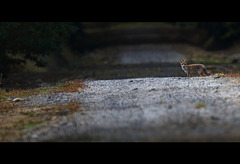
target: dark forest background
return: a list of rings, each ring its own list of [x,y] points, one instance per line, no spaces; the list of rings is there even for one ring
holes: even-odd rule
[[[240,22],[0,22],[0,73],[7,78],[7,74],[13,72],[21,72],[21,69],[27,61],[31,61],[38,67],[45,67],[49,65],[49,63],[44,56],[57,56],[61,57],[63,50],[67,47],[78,55],[83,55],[87,52],[97,48],[128,44],[153,43],[185,43],[200,47],[210,51],[215,50],[227,49],[240,40]],[[148,36],[143,33],[149,29],[143,29],[148,26],[153,26],[154,28],[148,31]],[[138,28],[131,31],[131,26],[138,26]],[[152,31],[154,31],[154,36],[150,36]],[[132,33],[131,37],[129,37],[129,33]],[[128,36],[124,35],[128,32]]]

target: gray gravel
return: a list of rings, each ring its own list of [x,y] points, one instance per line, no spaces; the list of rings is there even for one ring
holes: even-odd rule
[[[135,79],[113,80],[86,81],[87,86],[83,91],[75,93],[63,93],[47,95],[39,95],[26,98],[28,102],[27,106],[31,106],[66,103],[74,99],[82,103],[83,111],[74,113],[73,115],[57,120],[43,124],[31,130],[25,130],[27,136],[23,141],[231,141],[240,140],[240,96],[239,84],[234,78],[194,77],[190,78],[182,77],[169,77],[167,78],[141,78]]]

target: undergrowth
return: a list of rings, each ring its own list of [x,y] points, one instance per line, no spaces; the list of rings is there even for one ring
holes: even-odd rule
[[[72,114],[75,112],[79,111],[84,112],[84,108],[81,108],[81,103],[80,103],[74,99],[72,99],[69,103],[63,104],[50,105],[33,107],[21,107],[21,102],[14,102],[5,100],[0,103],[0,116],[1,114],[0,120],[1,124],[0,125],[0,142],[5,141],[14,141],[17,139],[22,138],[24,134],[22,130],[29,130],[47,121],[52,121]]]
[[[56,85],[51,87],[43,87],[32,89],[14,89],[10,91],[7,91],[3,89],[0,89],[0,101],[5,100],[10,97],[25,97],[33,95],[44,94],[59,93],[64,92],[66,93],[77,92],[85,87],[85,85],[82,80],[76,80],[74,81],[69,81],[62,83]]]
[[[232,73],[234,72],[232,72],[227,74],[221,73],[215,73],[214,75],[216,76],[229,77],[239,78],[240,77],[240,73],[236,72]]]
[[[231,73],[227,74],[224,74],[223,77],[232,77],[239,78],[240,76],[240,74],[238,73]]]

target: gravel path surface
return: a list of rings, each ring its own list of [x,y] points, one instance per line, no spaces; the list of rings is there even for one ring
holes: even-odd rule
[[[59,121],[54,121],[26,131],[27,137],[22,141],[206,141],[227,141],[240,140],[240,91],[239,89],[240,85],[234,78],[194,77],[190,78],[182,77],[170,77],[166,78],[146,78],[115,80],[109,80],[87,81],[85,82],[88,86],[84,91],[76,93],[66,93],[47,95],[42,95],[32,96],[27,98],[28,102],[27,106],[68,103],[72,98],[82,103],[83,111],[74,113],[73,115],[66,117]]]

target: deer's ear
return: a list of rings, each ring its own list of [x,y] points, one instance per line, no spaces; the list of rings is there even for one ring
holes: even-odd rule
[[[183,60],[187,63],[188,60],[186,59]]]

